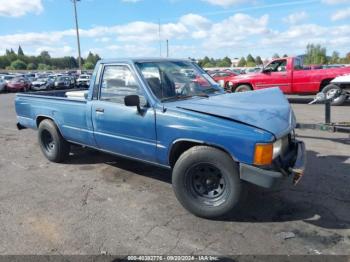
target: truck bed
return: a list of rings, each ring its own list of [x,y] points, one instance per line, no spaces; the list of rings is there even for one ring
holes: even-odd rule
[[[48,118],[53,120],[57,125],[61,133],[68,141],[85,143],[90,140],[92,136],[90,136],[92,127],[90,126],[91,120],[90,118],[91,110],[86,100],[79,97],[67,97],[66,93],[85,90],[87,89],[75,89],[73,90],[66,90],[34,92],[17,94],[16,101],[16,110],[18,122],[23,126],[36,129],[38,126],[38,122],[43,118]]]

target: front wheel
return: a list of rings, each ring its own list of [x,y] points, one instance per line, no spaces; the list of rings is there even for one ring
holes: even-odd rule
[[[213,218],[222,216],[228,213],[239,203],[241,192],[241,182],[239,176],[238,166],[228,154],[218,149],[206,146],[195,146],[182,154],[176,163],[173,170],[172,181],[174,191],[177,198],[182,205],[190,212],[198,216],[206,218]]]
[[[248,85],[240,85],[238,86],[232,91],[237,92],[243,92],[252,91],[252,88]]]
[[[333,97],[336,92],[342,92],[342,89],[338,86],[334,84],[330,84],[325,87],[324,87],[322,91],[325,95],[327,99]],[[339,106],[343,105],[347,98],[347,95],[344,93],[341,94],[341,95],[334,99],[331,103],[332,106]]]

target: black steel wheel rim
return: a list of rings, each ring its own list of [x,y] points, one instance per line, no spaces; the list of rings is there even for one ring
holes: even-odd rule
[[[53,138],[53,137],[49,131],[45,130],[43,130],[41,134],[41,139],[43,146],[45,150],[46,151],[50,153],[54,150],[55,150],[55,142]]]
[[[215,205],[219,202],[224,201],[227,194],[227,182],[224,175],[219,168],[209,163],[200,163],[190,168],[187,172],[187,183],[188,187],[193,195],[199,200],[204,203],[211,205]]]

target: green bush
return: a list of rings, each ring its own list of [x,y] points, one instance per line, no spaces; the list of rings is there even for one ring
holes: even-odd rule
[[[37,69],[37,66],[33,63],[29,63],[27,66],[27,70],[33,70]]]
[[[85,70],[89,70],[94,69],[94,64],[90,62],[85,62],[87,63],[84,63],[83,67]]]
[[[27,65],[21,60],[18,59],[16,60],[11,63],[11,67],[15,69],[16,70],[23,70],[27,69]]]

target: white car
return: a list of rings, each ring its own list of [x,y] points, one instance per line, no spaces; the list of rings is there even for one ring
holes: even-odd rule
[[[16,77],[14,76],[16,75],[4,75],[1,77],[6,83],[6,84],[11,80]]]
[[[89,86],[90,82],[91,76],[86,74],[81,74],[83,75],[80,75],[76,82],[77,84],[77,86],[87,86],[85,87]]]
[[[0,78],[0,92],[3,92],[5,89],[6,84],[5,80],[4,80]]]
[[[32,82],[32,84],[31,89],[37,91],[41,90],[45,90],[49,89],[53,87],[53,81],[52,81],[48,78],[37,78],[36,80]]]
[[[336,94],[336,98],[332,100],[331,104],[336,106],[341,105],[343,105],[345,101],[349,98],[350,98],[350,74],[346,74],[348,75],[342,75],[335,78],[330,82],[330,84],[325,87],[322,91],[325,95],[325,97],[329,99],[335,96]]]

